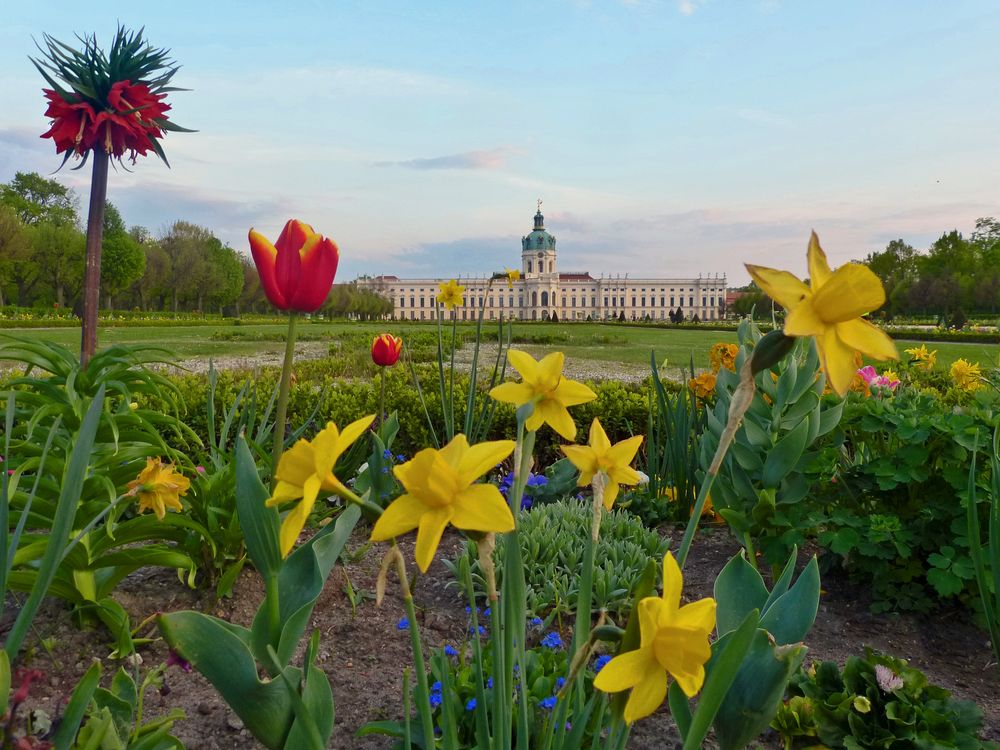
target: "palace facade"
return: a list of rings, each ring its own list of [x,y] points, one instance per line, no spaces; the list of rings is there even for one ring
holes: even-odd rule
[[[457,278],[458,283],[465,287],[463,305],[455,310],[459,320],[475,320],[482,306],[485,319],[512,318],[524,320],[545,320],[557,316],[559,320],[599,320],[623,317],[627,320],[669,320],[679,314],[686,320],[708,321],[721,319],[724,315],[727,291],[725,274],[702,275],[697,278],[662,277],[634,278],[627,275],[602,275],[595,277],[588,272],[560,272],[557,265],[556,238],[546,230],[539,204],[532,232],[522,239],[520,278],[510,289],[506,274],[498,271],[486,276]],[[394,318],[410,320],[436,320],[438,286],[447,279],[404,279],[389,275],[362,277],[356,281],[358,287],[379,293],[394,303]]]

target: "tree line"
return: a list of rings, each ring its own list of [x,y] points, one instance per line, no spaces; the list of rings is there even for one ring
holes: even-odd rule
[[[883,250],[874,251],[858,262],[866,264],[882,281],[886,294],[886,303],[875,315],[889,321],[898,316],[935,318],[943,324],[960,326],[971,315],[993,315],[1000,312],[1000,221],[992,217],[977,219],[974,231],[967,237],[957,230],[946,232],[925,250],[918,250],[902,239],[891,240]],[[772,302],[754,283],[739,290],[743,293],[730,307],[735,315],[745,315],[755,308],[757,316],[770,317]]]
[[[157,235],[140,225],[128,226],[114,204],[106,203],[101,270],[101,306],[108,309],[166,312],[219,312],[223,314],[266,313],[273,311],[263,292],[252,259],[219,240],[210,229],[179,219]],[[18,172],[9,183],[0,184],[0,306],[11,305],[33,308],[67,308],[80,313],[85,254],[85,238],[79,200],[72,189],[38,174]],[[391,302],[351,284],[337,284],[320,311],[328,315],[372,318],[393,312]]]

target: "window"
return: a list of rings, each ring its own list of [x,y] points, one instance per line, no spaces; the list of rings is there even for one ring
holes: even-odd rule
[[[401,297],[399,300],[399,304],[400,308],[406,307],[405,306],[405,297]]]
[[[644,296],[642,297],[641,298],[641,306],[644,307],[646,306],[646,297]]]
[[[410,299],[410,308],[415,307],[415,298],[411,296]]]
[[[566,306],[566,302],[567,300],[565,296],[562,296],[561,301],[561,305],[564,309]]]
[[[537,291],[533,291],[532,294],[532,306],[537,306],[538,304],[538,295]]]
[[[689,297],[689,307],[694,307],[694,297]]]
[[[549,271],[550,273],[554,272],[554,263],[555,262],[551,261],[549,263]]]
[[[665,307],[666,305],[665,300],[665,296],[661,296],[660,299],[660,305],[661,307]]]
[[[631,299],[631,303],[632,307],[635,307],[636,305],[636,297],[633,295]],[[624,307],[624,303],[623,301],[623,305]]]
[[[617,297],[612,297],[612,307],[617,307]],[[607,300],[606,299],[605,304],[607,304]]]
[[[592,296],[591,299],[591,304],[592,308],[597,306],[596,297]],[[607,300],[605,297],[605,305],[607,304]]]
[[[425,297],[421,296],[420,299],[420,306],[421,308],[425,307]]]
[[[541,304],[544,308],[544,306],[548,306],[549,302],[548,291],[543,291],[541,295]]]
[[[423,320],[425,319],[425,312],[422,310],[421,309],[420,315],[420,319]]]
[[[498,307],[503,308],[504,306],[504,299],[501,294],[498,299],[499,303]]]
[[[532,261],[529,260],[527,263],[527,271],[528,273],[532,273]]]
[[[510,294],[509,299],[509,307],[513,308],[514,306],[514,296]]]
[[[571,305],[574,309],[577,305],[577,299],[574,295],[571,299]]]
[[[672,296],[670,298],[670,307],[673,308],[675,304],[675,298],[676,297]]]

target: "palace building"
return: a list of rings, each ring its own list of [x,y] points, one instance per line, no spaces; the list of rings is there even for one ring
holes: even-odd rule
[[[709,321],[721,319],[724,315],[727,291],[725,274],[701,275],[697,278],[657,277],[633,278],[626,274],[593,276],[587,271],[559,272],[557,263],[556,238],[545,229],[540,200],[532,231],[521,240],[521,279],[510,288],[506,274],[499,270],[487,276],[457,277],[458,283],[465,287],[463,305],[455,310],[459,320],[475,320],[482,306],[485,319],[512,318],[523,320],[546,320],[557,316],[560,321],[620,319],[623,313],[626,320],[668,320],[675,319]],[[357,279],[358,287],[379,293],[393,302],[395,319],[435,321],[439,287],[446,279],[403,279],[391,274]]]

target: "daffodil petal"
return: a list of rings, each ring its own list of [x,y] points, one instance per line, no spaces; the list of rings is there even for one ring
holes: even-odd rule
[[[591,425],[589,434],[588,445],[596,452],[602,455],[610,450],[612,446],[601,423],[596,416]]]
[[[446,445],[437,452],[449,465],[457,467],[465,454],[469,449],[469,444],[465,435],[461,433],[457,435]]]
[[[471,484],[481,476],[498,465],[513,452],[515,445],[514,441],[508,440],[499,440],[480,443],[473,446],[462,456],[456,468],[460,483]]]
[[[650,665],[646,670],[642,680],[633,688],[624,709],[624,718],[627,723],[632,723],[653,713],[661,706],[666,696],[668,683],[666,672],[657,666]]]
[[[898,359],[898,352],[892,339],[883,331],[867,321],[860,319],[856,319],[837,324],[836,329],[838,337],[849,347],[858,351],[871,358],[881,360],[893,360]]]
[[[640,447],[643,441],[643,436],[639,435],[624,439],[607,450],[607,458],[613,466],[628,466],[634,458]]]
[[[608,475],[611,481],[628,486],[633,486],[639,483],[640,478],[638,472],[634,469],[628,466],[615,466],[608,471]]]
[[[809,298],[787,313],[783,331],[787,336],[822,336],[829,326],[820,317],[814,304],[813,298]]]
[[[526,352],[515,349],[509,349],[507,355],[508,361],[521,376],[525,383],[529,384],[534,384],[538,379],[537,371],[538,369],[538,362]]]
[[[789,272],[749,264],[745,264],[747,271],[765,293],[770,297],[788,310],[794,309],[804,299],[809,295],[810,290],[803,282]]]
[[[338,457],[359,438],[365,433],[375,420],[375,415],[368,415],[357,420],[349,424],[341,431],[340,435]]]
[[[678,564],[671,553],[667,552],[663,559],[663,590],[662,599],[666,606],[668,614],[667,616],[672,618],[679,608],[683,581],[683,577]]]
[[[490,397],[497,401],[519,405],[529,402],[534,396],[534,391],[531,386],[525,383],[521,383],[507,382],[492,388],[489,393]]]
[[[264,503],[268,508],[301,498],[303,494],[303,490],[302,486],[293,484],[286,481],[279,480],[271,497]]]
[[[815,231],[812,231],[807,253],[808,266],[811,286],[814,291],[826,283],[832,275],[825,253],[822,249]]]
[[[609,661],[595,676],[593,684],[595,688],[608,693],[619,692],[633,687],[643,679],[646,670],[650,663],[652,655],[648,650],[639,649],[620,654]]]
[[[820,318],[828,324],[849,321],[880,308],[885,303],[885,293],[881,281],[867,266],[856,263],[848,263],[838,268],[830,277],[827,282],[813,294],[811,302]]]
[[[433,559],[435,553],[439,545],[442,534],[452,514],[452,508],[441,508],[426,512],[420,519],[416,542],[415,557],[417,564],[421,571],[426,573]]]
[[[604,490],[602,501],[606,510],[611,511],[614,503],[619,493],[619,484],[613,481],[609,481]]]
[[[856,373],[855,350],[844,344],[836,332],[836,328],[831,326],[822,338],[817,338],[817,344],[822,364],[833,391],[842,397],[847,392]]]
[[[569,445],[563,445],[559,447],[569,460],[581,473],[581,483],[586,484],[590,482],[594,474],[599,470],[599,466],[597,456],[593,449],[589,446]],[[586,481],[584,481],[584,475],[586,475]]]
[[[547,399],[538,403],[535,408],[535,415],[540,416],[543,421],[548,424],[559,434],[567,440],[574,440],[576,435],[576,426],[566,408],[559,402]]]
[[[278,481],[285,481],[294,485],[303,486],[308,478],[315,474],[314,449],[307,440],[301,439],[290,448],[281,454],[275,476]]]
[[[453,512],[450,521],[456,528],[475,531],[501,533],[511,531],[515,528],[515,522],[509,507],[496,487],[489,484],[474,484],[458,494],[453,505]]]
[[[342,450],[339,446],[341,436],[334,422],[328,422],[326,427],[317,434],[311,443],[313,464],[312,473],[322,477],[331,472]]]
[[[587,386],[580,382],[563,378],[558,385],[549,395],[551,399],[559,401],[565,407],[578,405],[592,401],[597,398],[596,394]]]
[[[680,607],[673,621],[677,627],[694,629],[709,632],[714,629],[716,621],[716,603],[714,599],[704,598]]]
[[[525,420],[525,429],[530,432],[534,432],[541,428],[546,421],[544,413],[536,405],[530,416]]]
[[[547,391],[552,389],[559,384],[561,378],[565,360],[565,354],[557,351],[549,354],[544,357],[538,362],[537,369],[537,378],[536,382],[537,386]]]
[[[373,527],[370,538],[371,541],[384,541],[404,534],[418,527],[422,516],[428,509],[417,497],[404,493],[387,506]]]
[[[640,629],[640,638],[641,646],[646,647],[651,645],[655,639],[661,620],[669,617],[670,612],[668,604],[660,597],[651,596],[644,598],[639,602],[638,609]]]
[[[704,665],[712,655],[707,631],[667,626],[660,629],[652,649],[657,660],[676,680],[687,696],[694,696],[702,687],[705,677]]]

